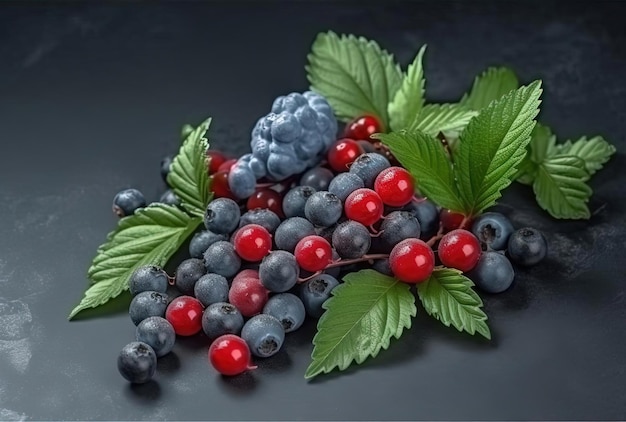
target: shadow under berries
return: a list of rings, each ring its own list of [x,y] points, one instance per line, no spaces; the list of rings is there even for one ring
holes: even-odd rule
[[[151,380],[147,382],[142,384],[128,384],[128,386],[125,390],[125,395],[137,403],[142,403],[147,405],[151,405],[152,403],[160,398],[162,392],[159,383],[154,380]]]

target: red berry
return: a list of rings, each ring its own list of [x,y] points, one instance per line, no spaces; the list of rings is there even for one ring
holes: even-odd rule
[[[179,296],[171,301],[166,310],[166,319],[173,327],[177,335],[184,336],[190,336],[198,333],[202,328],[202,323],[203,307],[200,301],[190,296]]]
[[[234,249],[241,258],[247,261],[254,262],[262,260],[262,258],[268,254],[272,245],[272,239],[270,233],[262,226],[255,224],[248,224],[237,230],[233,240]]]
[[[235,284],[239,281],[246,278],[254,278],[259,279],[259,273],[257,270],[251,269],[244,269],[246,270],[241,270],[233,279],[231,284]]]
[[[448,209],[442,209],[440,212],[440,221],[442,224],[445,231],[453,230],[459,228],[462,223],[465,216],[460,213],[454,212]]]
[[[349,219],[356,221],[366,226],[374,225],[382,216],[384,207],[383,203],[379,195],[373,190],[366,188],[360,188],[351,193],[346,199],[345,202],[344,207],[346,215]]]
[[[346,172],[357,157],[364,153],[362,148],[358,142],[348,138],[344,138],[337,141],[329,148],[327,156],[328,163],[335,172]]]
[[[230,172],[231,168],[236,164],[237,160],[237,159],[232,158],[234,159],[229,159],[221,163],[217,169],[217,172],[223,171],[227,172]]]
[[[314,235],[309,235],[300,240],[295,247],[294,254],[298,265],[304,270],[313,272],[323,270],[332,260],[332,249],[330,244],[327,240],[320,236]]]
[[[260,313],[268,300],[269,296],[269,291],[264,287],[259,279],[249,277],[247,278],[240,278],[236,283],[232,283],[229,293],[229,302],[233,305],[238,308],[242,315],[246,317],[250,317]]]
[[[208,354],[209,360],[213,367],[220,373],[224,375],[231,376],[237,375],[251,369],[255,369],[257,367],[251,364],[251,353],[247,344],[241,337],[231,334],[227,334],[221,336],[214,340],[209,348]]]
[[[219,167],[227,160],[223,153],[213,150],[207,150],[206,154],[209,159],[210,157],[208,170],[209,174],[213,174],[217,172]]]
[[[481,254],[481,248],[478,239],[469,231],[461,229],[456,229],[445,234],[442,238],[438,246],[438,255],[443,265],[458,269],[464,272],[470,271],[477,263]]]
[[[268,209],[276,214],[281,218],[284,218],[282,207],[282,196],[274,190],[269,188],[262,188],[256,190],[254,194],[248,198],[246,206],[248,210],[258,209],[256,208]]]
[[[392,271],[395,277],[404,282],[415,284],[427,280],[430,276],[434,268],[434,254],[431,248],[424,241],[414,238],[409,238],[398,243],[392,250],[389,256],[389,263]]]
[[[411,200],[415,193],[415,187],[413,178],[407,170],[401,167],[394,166],[382,170],[375,179],[374,188],[381,198],[384,204],[394,207],[401,207],[407,205]]]
[[[370,135],[382,132],[382,126],[378,119],[371,115],[366,115],[364,116],[358,117],[348,123],[345,130],[344,135],[347,138],[358,140],[370,140]]]
[[[219,171],[212,175],[211,189],[214,194],[216,198],[229,198],[234,200],[238,200],[231,191],[229,186],[228,177],[228,172],[224,171]]]

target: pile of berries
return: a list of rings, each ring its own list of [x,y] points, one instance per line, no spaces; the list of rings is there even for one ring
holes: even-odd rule
[[[419,190],[409,172],[396,164],[384,148],[369,137],[382,129],[372,116],[364,116],[347,125],[342,138],[323,148],[322,161],[300,174],[291,174],[278,180],[260,177],[247,199],[234,194],[229,183],[231,172],[241,171],[241,160],[230,160],[217,151],[209,150],[212,185],[216,198],[208,204],[204,218],[205,230],[194,235],[189,244],[190,258],[180,263],[172,277],[153,265],[138,268],[128,282],[133,296],[129,312],[136,327],[136,340],[125,347],[117,360],[120,373],[131,382],[144,382],[154,375],[157,358],[171,351],[177,336],[193,336],[203,331],[209,341],[209,361],[218,372],[225,375],[236,375],[254,367],[252,358],[268,358],[280,350],[287,334],[301,327],[306,317],[319,318],[323,312],[322,305],[341,281],[341,273],[369,267],[407,283],[419,283],[428,279],[437,264],[460,270],[485,292],[498,293],[510,288],[514,278],[513,263],[526,266],[536,264],[545,257],[547,248],[544,236],[534,228],[515,229],[504,215],[493,212],[484,213],[473,220],[439,207],[415,193]],[[127,215],[142,204],[143,198],[135,191],[125,191],[117,195],[113,207]],[[170,298],[167,293],[169,283],[176,287],[178,297]],[[166,177],[170,161],[164,159],[162,173]],[[170,203],[178,203],[175,194],[164,195]]]

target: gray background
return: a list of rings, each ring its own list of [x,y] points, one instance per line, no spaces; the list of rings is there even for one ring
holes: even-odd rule
[[[279,3],[5,3],[0,4],[0,369],[0,419],[612,419],[626,419],[624,246],[625,223],[626,39],[623,23],[626,7],[622,2],[498,3],[484,2],[415,2],[376,4],[314,2],[293,4]],[[210,136],[213,146],[235,153],[247,152],[250,128],[278,95],[307,88],[303,64],[315,33],[330,29],[375,38],[406,66],[422,43],[428,43],[426,74],[429,100],[456,100],[470,86],[473,76],[489,65],[511,65],[525,82],[541,77],[545,87],[541,118],[563,138],[602,134],[618,147],[618,155],[591,181],[595,192],[590,207],[597,214],[588,222],[556,222],[538,209],[528,188],[516,185],[509,189],[502,202],[517,225],[531,224],[545,230],[550,242],[550,255],[543,265],[518,273],[514,288],[499,296],[483,295],[495,340],[489,343],[447,329],[420,313],[410,331],[374,360],[352,370],[308,383],[302,378],[312,349],[313,322],[289,337],[283,351],[253,373],[227,381],[215,375],[206,360],[207,341],[201,337],[178,342],[174,354],[161,360],[155,383],[132,388],[119,375],[114,364],[120,348],[134,337],[134,328],[126,314],[128,296],[73,323],[65,318],[87,287],[86,271],[97,248],[117,222],[110,210],[112,196],[123,187],[135,186],[155,201],[165,188],[159,176],[159,159],[177,149],[180,125],[214,116]]]

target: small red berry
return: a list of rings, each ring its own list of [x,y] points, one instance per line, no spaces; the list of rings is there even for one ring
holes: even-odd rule
[[[236,275],[234,277],[231,284],[235,284],[239,281],[246,278],[254,278],[259,279],[259,273],[257,270],[251,269],[245,269],[243,270],[242,270]]]
[[[241,374],[247,370],[256,369],[256,366],[251,364],[251,352],[246,342],[241,337],[231,334],[225,334],[214,340],[209,348],[208,354],[209,360],[213,367],[220,373],[224,375],[231,376]]]
[[[300,240],[295,247],[294,255],[299,266],[304,270],[313,272],[323,270],[332,260],[332,249],[330,244],[327,240],[320,236],[314,235],[309,235]]]
[[[392,250],[389,256],[389,263],[392,271],[395,277],[404,282],[415,284],[422,282],[428,279],[433,272],[435,259],[433,251],[424,241],[414,238],[409,238],[398,243]]]
[[[209,165],[208,169],[209,175],[213,174],[217,172],[219,167],[227,160],[224,154],[218,151],[212,150],[207,150],[206,155],[209,159]]]
[[[371,115],[364,115],[366,116],[361,116],[354,119],[347,124],[344,135],[347,138],[358,140],[370,140],[370,135],[382,132],[382,125],[376,117]]]
[[[384,206],[380,196],[373,190],[366,188],[360,188],[351,193],[346,199],[345,202],[344,207],[346,215],[349,219],[356,221],[366,226],[370,226],[377,222],[382,217]]]
[[[229,159],[221,163],[217,169],[217,172],[223,171],[228,172],[230,172],[231,168],[237,163],[237,159],[232,158],[234,159]]]
[[[212,175],[211,189],[214,194],[216,198],[229,198],[234,200],[238,200],[234,195],[230,189],[228,179],[228,172],[224,171],[219,171]]]
[[[445,231],[453,230],[459,228],[463,221],[465,217],[463,214],[452,211],[444,208],[440,212],[440,221],[442,224]]]
[[[393,207],[401,207],[407,205],[412,199],[415,193],[415,187],[413,178],[407,170],[401,167],[393,166],[381,171],[375,180],[374,188],[381,198],[384,204]]]
[[[248,198],[246,205],[247,209],[251,210],[259,208],[264,209],[268,209],[276,214],[281,218],[284,218],[282,207],[282,196],[275,190],[268,188],[262,188],[256,190],[254,194]]]
[[[464,272],[469,271],[475,267],[481,255],[481,248],[478,239],[469,231],[461,229],[456,229],[445,234],[442,238],[438,246],[438,255],[441,262],[445,266],[458,269]]]
[[[272,245],[272,239],[270,233],[262,226],[255,224],[249,224],[238,229],[234,237],[233,242],[234,248],[237,254],[243,259],[247,261],[254,262],[260,261],[265,256],[269,253]]]
[[[244,317],[250,317],[260,313],[267,302],[269,298],[269,291],[266,289],[258,278],[243,277],[232,283],[228,296],[229,302],[237,308]]]
[[[190,336],[198,333],[202,328],[202,323],[203,307],[200,301],[193,297],[189,296],[179,296],[171,301],[166,310],[166,319],[173,327],[176,334],[182,336]]]
[[[355,160],[359,156],[364,153],[362,148],[357,141],[348,138],[344,138],[337,141],[329,148],[327,156],[328,163],[333,170],[339,173],[348,171],[349,167]]]

